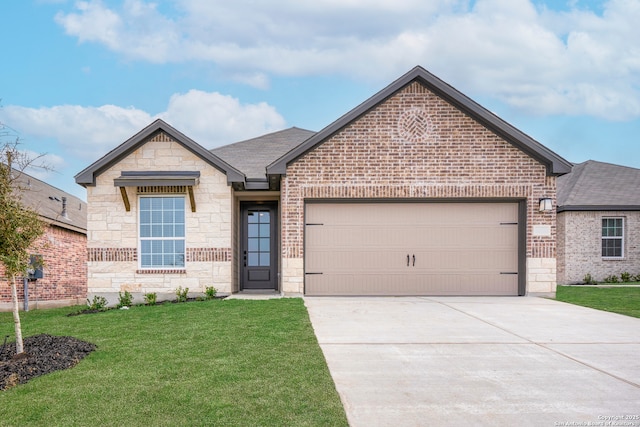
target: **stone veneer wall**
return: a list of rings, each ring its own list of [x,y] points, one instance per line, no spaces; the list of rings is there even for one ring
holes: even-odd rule
[[[594,280],[601,281],[607,276],[614,275],[620,277],[621,272],[628,272],[635,275],[640,274],[640,212],[634,211],[565,211],[558,214],[558,269],[557,280],[559,284],[569,284],[582,282],[586,274],[590,274]],[[601,255],[601,220],[606,217],[624,217],[624,259],[603,259]]]
[[[415,81],[290,165],[281,185],[282,284],[284,293],[302,293],[304,289],[303,252],[305,199],[423,199],[444,198],[467,199],[494,198],[527,199],[527,292],[555,292],[556,224],[555,212],[539,213],[538,198],[551,197],[555,202],[556,186],[555,177],[548,177],[544,166],[487,129]],[[549,235],[534,235],[534,225],[548,226]]]
[[[232,202],[231,189],[227,184],[226,175],[207,163],[164,133],[159,133],[119,162],[99,175],[96,180],[96,186],[87,188],[88,208],[88,286],[89,294],[115,295],[124,290],[142,294],[151,292],[173,294],[177,287],[189,288],[191,292],[203,292],[207,286],[214,286],[221,293],[231,293],[231,252]],[[140,270],[138,263],[138,202],[137,189],[133,187],[126,188],[132,209],[127,213],[118,187],[114,187],[114,180],[123,171],[201,171],[200,183],[193,188],[197,212],[191,212],[188,195],[185,194],[186,226],[186,269],[182,271],[160,270]]]
[[[28,282],[29,298],[29,308],[40,308],[80,304],[84,304],[87,293],[87,279],[86,256],[87,240],[85,234],[73,231],[50,224],[45,230],[45,234],[38,239],[30,250],[32,254],[42,255],[44,261],[43,272],[44,278]],[[11,310],[11,296],[10,285],[6,280],[4,274],[4,268],[0,266],[0,310]],[[23,308],[24,292],[21,278],[17,288],[21,309]]]

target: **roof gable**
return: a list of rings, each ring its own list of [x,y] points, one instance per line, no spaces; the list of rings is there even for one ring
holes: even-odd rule
[[[321,144],[330,137],[380,104],[414,81],[421,83],[434,93],[519,149],[546,166],[548,175],[561,175],[571,171],[571,164],[567,161],[541,144],[492,113],[421,67],[417,66],[382,90],[283,156],[267,167],[268,174],[278,174],[285,175],[287,166],[317,146]]]
[[[181,145],[219,170],[227,175],[227,183],[244,182],[245,178],[244,174],[162,120],[158,119],[130,138],[85,169],[75,176],[76,183],[85,186],[91,186],[95,185],[96,177],[144,144],[156,134],[160,132],[164,132]]]
[[[589,160],[574,166],[571,173],[557,178],[557,198],[558,212],[567,211],[621,210],[640,210],[640,169]]]

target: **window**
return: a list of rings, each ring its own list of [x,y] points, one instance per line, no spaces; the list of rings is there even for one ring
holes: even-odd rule
[[[140,197],[140,207],[139,211],[140,219],[140,268],[185,268],[185,196],[157,196],[155,197]]]
[[[607,258],[622,258],[624,254],[624,246],[623,242],[624,238],[623,234],[624,224],[623,218],[602,218],[602,257]]]

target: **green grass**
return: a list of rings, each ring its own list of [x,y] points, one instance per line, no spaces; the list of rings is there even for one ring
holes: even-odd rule
[[[114,310],[98,314],[67,317],[66,314],[79,308],[40,310],[22,313],[23,336],[45,333],[72,336],[96,344],[98,349],[72,369],[52,373],[0,393],[0,425],[129,426],[145,425],[162,426],[290,426],[347,425],[345,413],[312,329],[307,312],[301,299],[282,299],[265,301],[223,300],[139,307],[128,310]],[[13,335],[12,313],[0,313],[0,336]]]
[[[572,286],[557,286],[556,298],[557,300],[574,304],[617,313],[640,318],[640,287],[609,287],[605,288]]]

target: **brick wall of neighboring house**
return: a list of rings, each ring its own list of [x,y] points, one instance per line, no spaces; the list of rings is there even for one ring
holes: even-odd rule
[[[551,197],[555,199],[556,189],[555,177],[548,177],[544,166],[487,129],[415,81],[290,165],[281,185],[282,233],[282,284],[284,292],[303,292],[303,242],[304,230],[303,211],[305,199],[356,198],[386,199],[391,198],[454,198],[458,199],[501,198],[527,199],[527,292],[555,292],[556,222],[555,212],[539,213],[538,198]],[[551,236],[534,236],[533,225],[544,225],[550,228]]]
[[[586,274],[590,274],[594,280],[601,281],[607,276],[614,275],[620,277],[620,273],[627,272],[635,275],[640,274],[640,212],[634,211],[598,211],[592,212],[566,211],[558,214],[558,284],[569,284],[582,282]],[[606,217],[619,217],[624,218],[624,257],[620,259],[603,259],[601,249],[602,237],[601,232],[602,219]]]
[[[87,242],[86,235],[50,224],[46,229],[45,234],[38,239],[31,249],[31,253],[42,255],[44,262],[44,278],[28,282],[30,308],[39,308],[64,305],[82,304],[86,302],[87,288],[87,271],[86,264]],[[10,285],[4,277],[4,268],[0,267],[1,278],[0,283],[0,308],[4,310],[11,309],[11,296]],[[23,283],[21,279],[18,288],[18,294],[21,310],[23,307]]]

